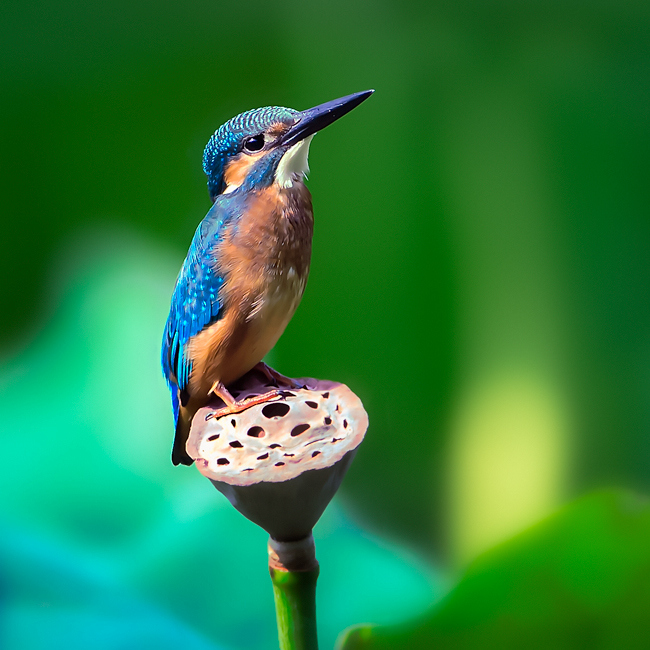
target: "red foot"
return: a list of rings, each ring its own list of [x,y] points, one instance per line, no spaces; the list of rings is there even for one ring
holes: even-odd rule
[[[236,400],[226,404],[225,406],[216,410],[207,416],[206,420],[213,418],[217,419],[224,416],[239,413],[253,406],[267,402],[273,401],[283,397],[281,390],[273,390],[263,394],[249,397],[240,400]],[[223,398],[222,395],[218,396]]]

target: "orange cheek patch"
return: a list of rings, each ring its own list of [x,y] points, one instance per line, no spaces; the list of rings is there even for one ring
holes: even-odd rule
[[[250,170],[254,165],[264,154],[262,151],[261,153],[252,155],[241,154],[232,160],[227,166],[225,170],[224,177],[227,186],[234,186],[236,187],[242,184]]]

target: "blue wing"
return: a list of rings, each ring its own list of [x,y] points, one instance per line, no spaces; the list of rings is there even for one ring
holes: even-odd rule
[[[215,269],[215,248],[223,234],[224,228],[229,220],[224,206],[227,202],[217,201],[197,228],[187,255],[177,279],[171,302],[170,311],[164,331],[161,358],[163,371],[171,391],[175,422],[177,421],[179,408],[177,389],[183,390],[187,387],[192,368],[191,361],[186,354],[186,343],[203,329],[219,319],[223,307],[219,295],[219,290],[223,283],[223,276]]]

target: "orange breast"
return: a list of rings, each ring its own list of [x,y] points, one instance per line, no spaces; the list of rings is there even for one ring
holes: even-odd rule
[[[300,182],[288,189],[268,188],[252,196],[245,212],[237,224],[227,230],[218,248],[215,263],[216,270],[225,277],[221,295],[224,305],[223,318],[201,332],[189,344],[193,366],[189,390],[195,394],[207,393],[216,380],[228,385],[247,372],[269,352],[282,334],[299,303],[306,285],[309,268],[313,227],[313,216],[309,192]]]

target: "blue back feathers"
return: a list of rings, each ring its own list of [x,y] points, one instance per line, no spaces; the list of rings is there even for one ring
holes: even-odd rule
[[[247,137],[261,133],[273,124],[281,122],[291,125],[299,111],[283,107],[264,107],[245,112],[233,118],[218,128],[209,141],[204,151],[203,160],[203,168],[208,178],[208,187],[212,200],[225,189],[224,174],[226,163],[229,158],[238,154],[242,149],[243,142]]]
[[[222,305],[219,296],[219,290],[223,282],[223,277],[213,268],[214,250],[222,235],[224,227],[229,220],[227,211],[221,203],[231,203],[227,200],[216,202],[196,230],[189,251],[179,274],[173,294],[169,313],[164,332],[161,358],[163,371],[171,390],[175,420],[178,416],[177,386],[182,391],[187,387],[191,370],[191,361],[187,357],[185,348],[188,341],[205,327],[219,318]]]

